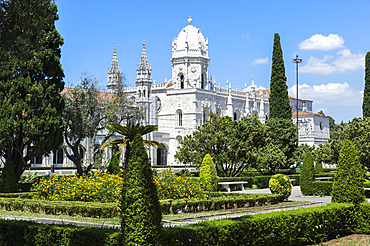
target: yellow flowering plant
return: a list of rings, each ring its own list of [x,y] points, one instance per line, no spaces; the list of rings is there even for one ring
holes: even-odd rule
[[[175,175],[172,169],[167,170],[163,170],[158,172],[154,177],[154,181],[157,186],[158,196],[160,200],[169,199],[201,199],[207,197],[200,183],[196,180],[182,176],[182,175],[179,176]]]
[[[291,182],[288,176],[281,174],[274,174],[269,181],[269,188],[272,194],[277,194],[284,195],[284,198],[282,199],[286,200],[291,194],[292,190]]]
[[[32,184],[35,192],[33,199],[41,200],[64,201],[76,201],[99,202],[113,202],[118,200],[123,182],[123,178],[117,175],[109,174],[105,172],[97,172],[91,176],[84,176],[80,177],[76,176],[69,176],[54,174],[46,178],[42,178],[38,183]]]

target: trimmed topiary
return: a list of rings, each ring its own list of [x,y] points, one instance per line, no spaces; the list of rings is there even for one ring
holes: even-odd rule
[[[16,181],[16,177],[14,167],[11,159],[7,159],[4,165],[4,167],[1,176],[0,191],[3,192],[7,193],[10,192],[17,192],[18,188],[18,185]]]
[[[111,174],[118,174],[120,171],[119,163],[119,159],[117,158],[118,154],[117,152],[117,154],[113,154],[110,160],[109,159],[109,164],[107,168],[107,172]]]
[[[123,233],[125,242],[122,244],[127,245],[159,245],[159,237],[162,224],[162,215],[158,198],[158,196],[150,165],[150,161],[143,143],[143,139],[138,133],[135,137],[131,146],[130,156],[127,167],[122,190],[121,203],[121,229]]]
[[[284,196],[283,200],[287,200],[289,196],[290,196],[292,191],[291,186],[291,182],[288,176],[281,174],[274,174],[269,181],[269,188],[272,194],[277,194],[282,195]]]
[[[300,183],[300,189],[303,195],[313,195],[314,191],[314,187],[313,183],[314,179],[314,164],[311,152],[307,152],[304,158],[303,163],[301,170]]]
[[[320,162],[316,162],[314,169],[315,174],[317,174],[323,172],[323,170],[322,163]]]
[[[200,173],[200,181],[204,190],[212,191],[216,191],[217,190],[218,182],[217,173],[215,165],[210,155],[208,153],[204,158],[201,166]]]
[[[337,168],[335,175],[332,193],[332,202],[343,203],[349,203],[358,204],[364,202],[365,198],[364,191],[364,172],[362,168],[355,150],[354,146],[350,140],[345,140],[342,148],[340,152]]]

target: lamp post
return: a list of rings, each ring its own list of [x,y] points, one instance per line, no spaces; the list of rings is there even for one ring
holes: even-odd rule
[[[297,120],[296,125],[297,123],[297,147],[299,142],[298,137],[298,65],[299,63],[303,63],[302,59],[300,59],[299,60],[298,55],[296,55],[296,58],[292,60],[292,63],[296,63],[296,81],[297,85],[296,98],[296,108]]]

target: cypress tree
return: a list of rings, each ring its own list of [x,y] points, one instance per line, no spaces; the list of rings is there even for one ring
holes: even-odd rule
[[[314,176],[314,165],[313,158],[311,152],[307,152],[304,158],[300,176],[300,188],[303,195],[313,195],[314,191],[314,182],[313,184]]]
[[[317,161],[314,168],[314,172],[317,174],[324,171],[322,165],[323,164],[319,161]]]
[[[135,137],[131,146],[130,155],[128,162],[126,173],[122,190],[121,203],[121,209],[122,213],[121,220],[121,227],[125,241],[123,245],[158,245],[161,225],[162,216],[157,193],[156,187],[154,183],[153,176],[150,165],[150,161],[143,143],[143,139],[139,133]]]
[[[364,202],[365,198],[364,193],[364,184],[363,186],[364,178],[363,179],[364,173],[355,150],[354,146],[350,140],[345,140],[342,148],[340,152],[337,169],[335,176],[332,192],[332,202],[343,203],[349,203],[358,204]]]
[[[292,119],[292,108],[289,103],[289,98],[287,89],[288,89],[286,82],[287,79],[285,75],[285,70],[282,50],[281,47],[279,34],[275,32],[272,60],[272,67],[270,85],[270,94],[269,98],[270,112],[270,118]]]
[[[113,154],[109,162],[109,164],[107,168],[107,172],[111,174],[118,174],[120,170],[119,163],[119,159],[117,158],[118,152],[117,154]]]
[[[15,172],[13,164],[12,166],[12,162],[9,158],[5,163],[1,176],[0,191],[3,192],[16,192],[17,190],[18,185],[15,178]]]
[[[217,189],[217,174],[215,165],[210,155],[208,153],[204,158],[201,166],[200,173],[200,181],[202,184],[202,186],[205,190],[210,191],[216,191]]]
[[[363,111],[363,117],[366,118],[370,117],[370,52],[367,52],[365,59],[365,85],[363,99],[363,103],[362,107]]]

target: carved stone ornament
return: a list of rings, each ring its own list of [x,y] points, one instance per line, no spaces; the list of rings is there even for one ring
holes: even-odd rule
[[[191,72],[195,73],[196,71],[196,67],[194,66],[191,67]]]

